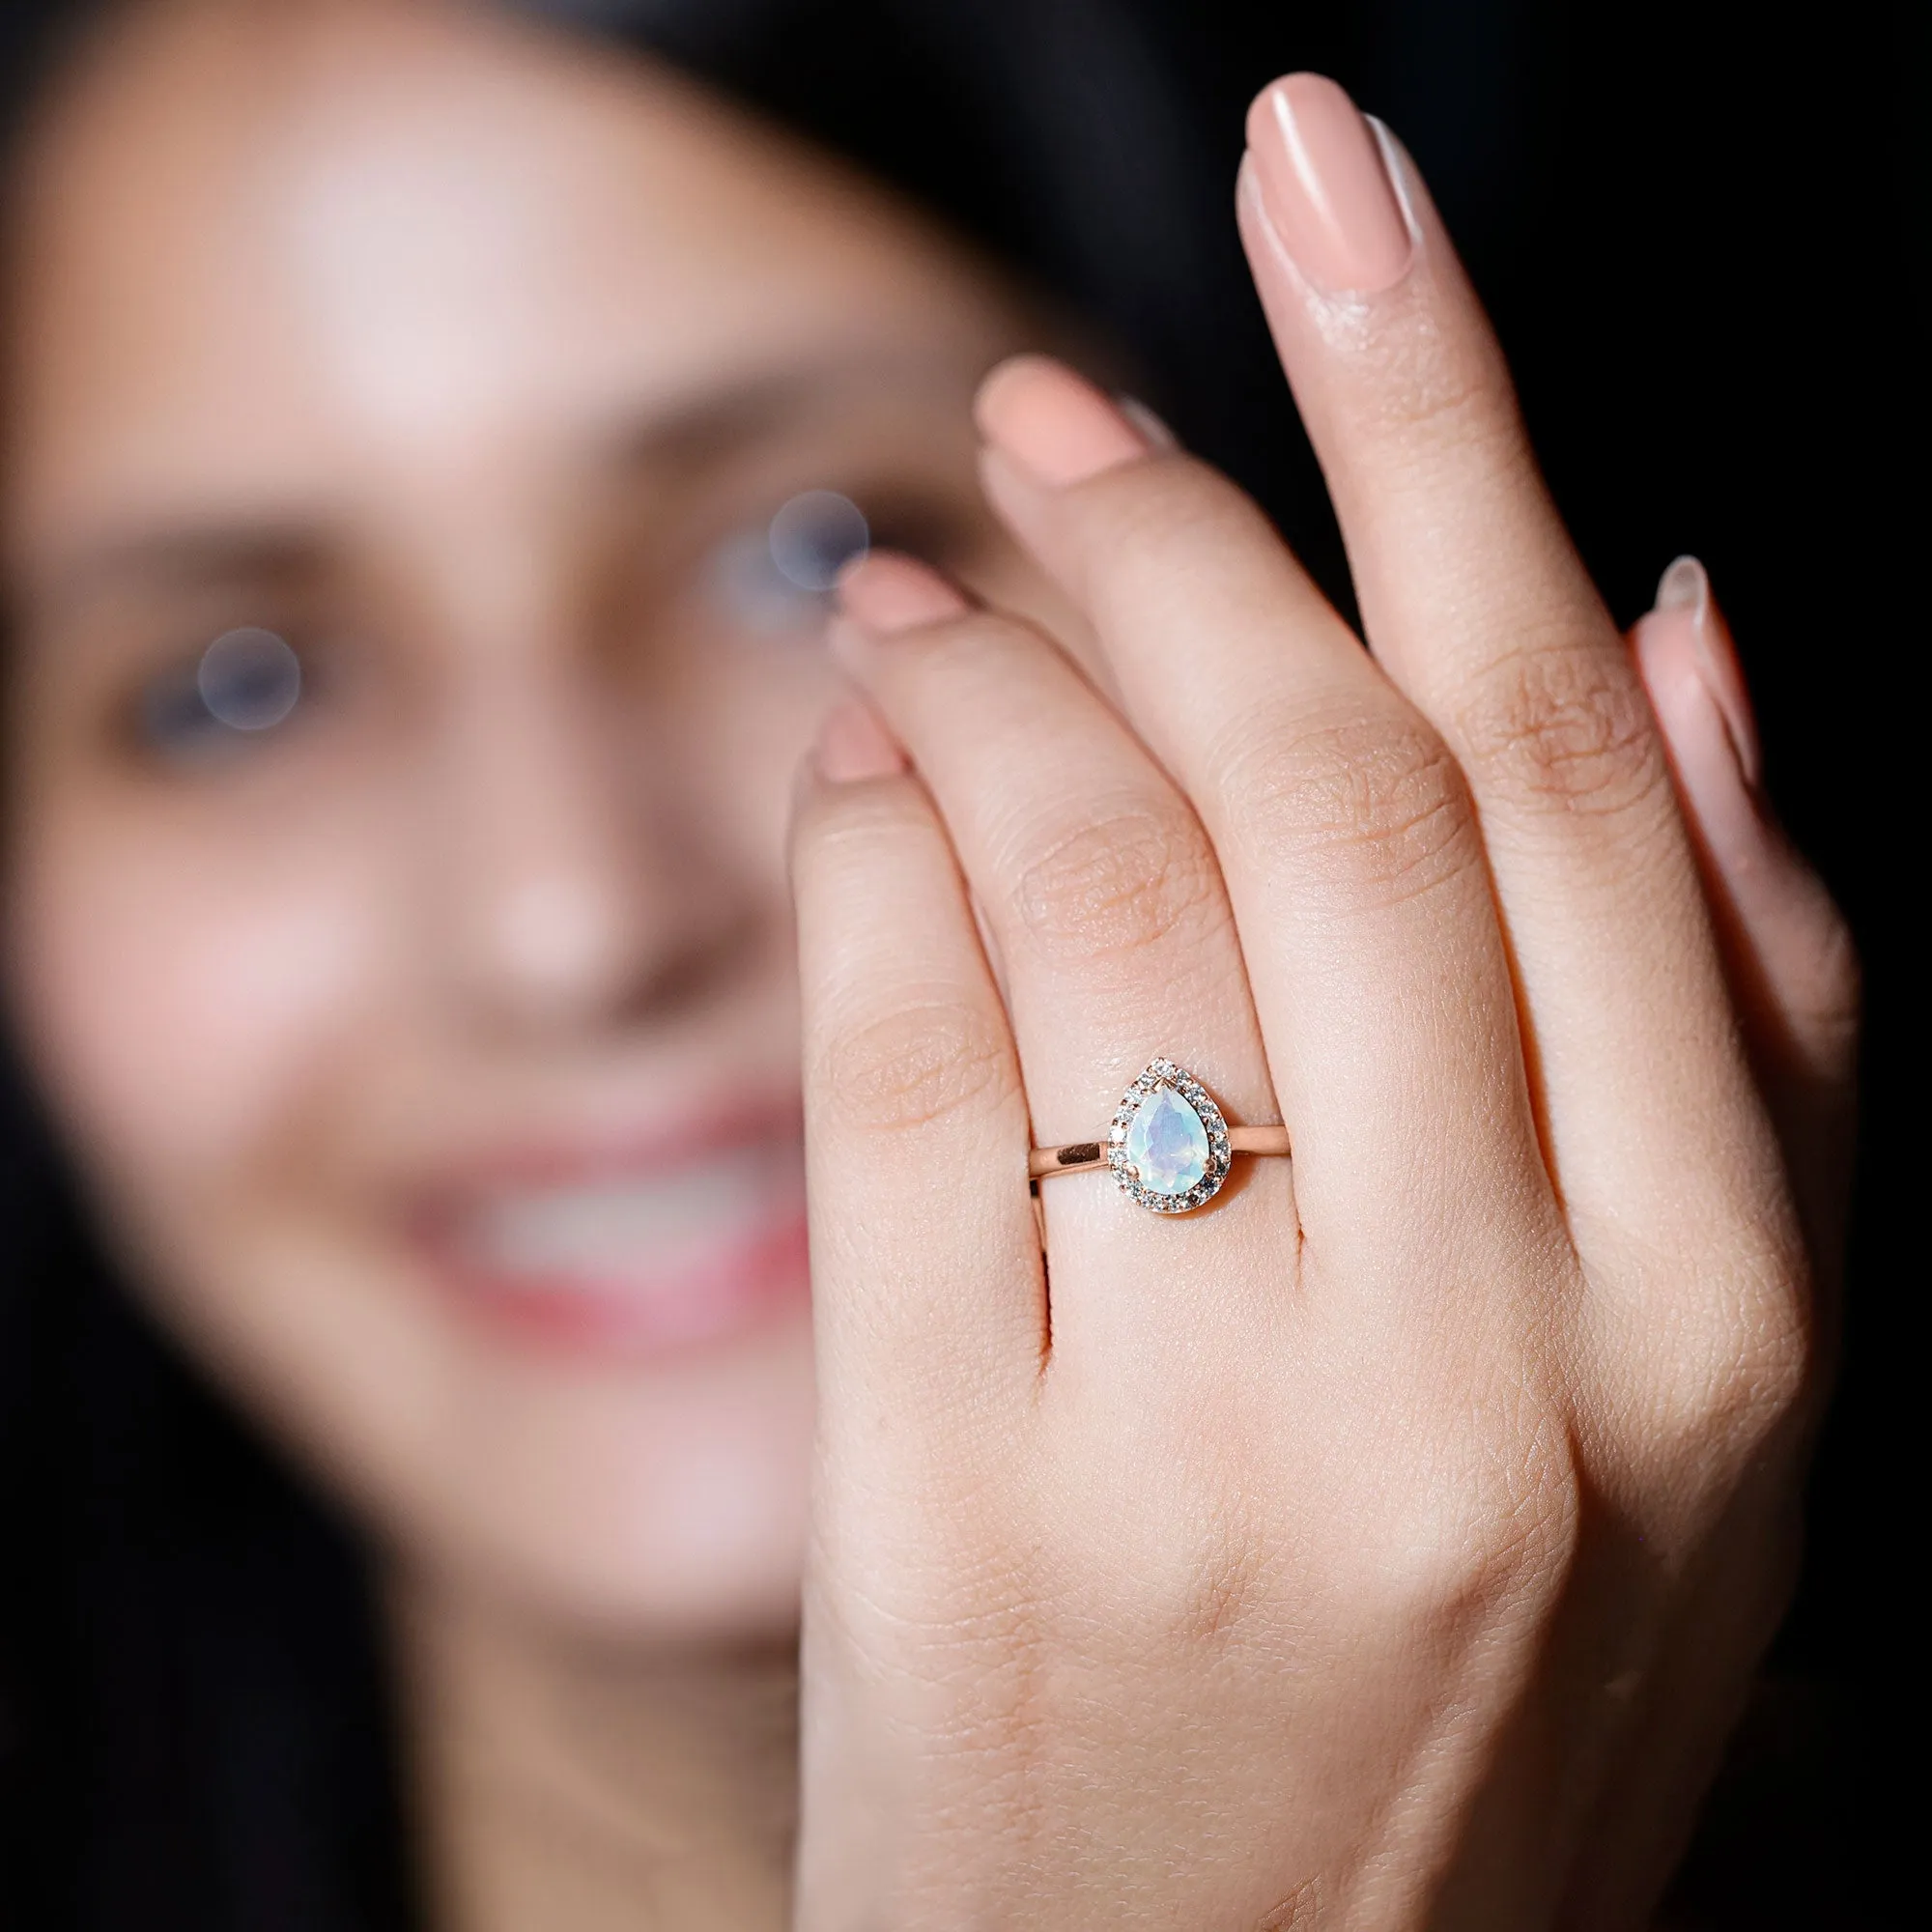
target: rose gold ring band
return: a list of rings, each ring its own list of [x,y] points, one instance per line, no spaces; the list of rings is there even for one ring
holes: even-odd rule
[[[1104,1141],[1090,1141],[1032,1150],[1029,1160],[1029,1177],[1037,1179],[1053,1174],[1075,1173],[1109,1167],[1108,1144]],[[1226,1132],[1230,1153],[1270,1156],[1287,1156],[1292,1152],[1286,1125],[1230,1126]]]

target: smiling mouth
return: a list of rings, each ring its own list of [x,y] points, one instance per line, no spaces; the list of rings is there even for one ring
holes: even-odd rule
[[[575,1173],[558,1163],[528,1179],[506,1178],[463,1189],[423,1218],[422,1239],[435,1275],[464,1307],[527,1341],[591,1352],[653,1355],[732,1339],[803,1306],[808,1291],[802,1151],[794,1134],[726,1144],[676,1164],[601,1160]]]

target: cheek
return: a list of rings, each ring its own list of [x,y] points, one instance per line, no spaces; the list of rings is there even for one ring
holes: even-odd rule
[[[369,984],[381,923],[347,853],[305,855],[302,865],[224,867],[202,840],[177,848],[160,827],[145,838],[93,837],[77,828],[34,841],[16,865],[12,913],[17,1017],[45,1090],[86,1161],[135,1208],[158,1208],[157,1189],[184,1190],[183,1208],[251,1166],[251,1154],[273,1143]]]

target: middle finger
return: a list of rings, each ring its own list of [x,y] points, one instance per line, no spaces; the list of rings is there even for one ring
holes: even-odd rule
[[[1127,716],[1195,804],[1214,843],[1238,926],[1273,1073],[1296,1151],[1296,1198],[1311,1242],[1363,1261],[1352,1280],[1400,1284],[1392,1309],[1414,1291],[1386,1265],[1428,1255],[1447,1284],[1470,1273],[1452,1260],[1459,1239],[1492,1255],[1498,1210],[1555,1238],[1558,1226],[1536,1138],[1510,976],[1472,801],[1446,745],[1362,649],[1253,504],[1229,480],[1180,454],[1151,449],[1107,400],[1061,365],[1024,358],[992,377],[980,399],[987,487],[996,506],[1089,617],[1121,686]]]

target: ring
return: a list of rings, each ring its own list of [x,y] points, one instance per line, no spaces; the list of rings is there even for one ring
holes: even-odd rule
[[[1029,1175],[1037,1180],[1050,1175],[1108,1168],[1120,1187],[1143,1207],[1159,1213],[1186,1212],[1203,1206],[1221,1189],[1234,1153],[1287,1156],[1291,1150],[1285,1125],[1230,1127],[1217,1104],[1192,1074],[1170,1060],[1156,1058],[1126,1091],[1110,1125],[1106,1139],[1034,1150],[1029,1158]]]

